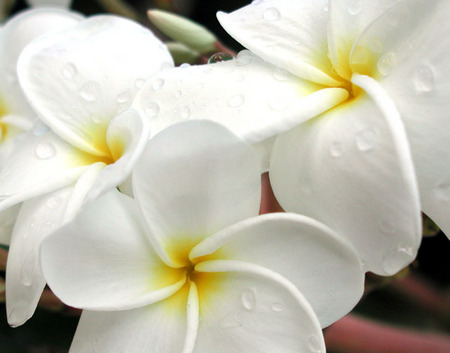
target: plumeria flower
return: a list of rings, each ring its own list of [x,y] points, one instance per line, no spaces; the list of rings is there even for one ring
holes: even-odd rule
[[[6,159],[14,148],[15,144],[15,138],[21,133],[31,129],[36,118],[34,112],[27,101],[17,80],[16,66],[19,55],[25,46],[40,35],[72,26],[82,19],[80,15],[67,11],[52,9],[40,9],[25,11],[9,19],[0,29],[0,155],[0,169],[4,167]],[[18,206],[0,214],[0,243],[8,245]]]
[[[207,352],[325,352],[321,328],[341,317],[355,305],[363,291],[363,271],[357,255],[352,246],[319,222],[297,214],[277,213],[257,217],[260,195],[260,175],[256,156],[252,148],[222,126],[209,121],[193,121],[173,125],[152,138],[132,174],[134,199],[115,190],[98,199],[70,222],[45,239],[41,248],[42,268],[52,290],[67,304],[84,309],[70,352]]]
[[[358,250],[367,270],[383,275],[392,275],[415,259],[421,236],[421,207],[446,233],[450,235],[450,133],[447,128],[449,104],[448,56],[450,25],[447,19],[450,14],[449,1],[401,0],[255,0],[249,5],[229,14],[218,13],[219,20],[228,33],[250,50],[239,53],[236,60],[205,66],[182,68],[155,76],[154,81],[164,82],[164,87],[154,94],[151,81],[136,99],[134,106],[142,109],[151,102],[160,106],[159,115],[147,114],[157,128],[162,129],[167,122],[179,119],[175,111],[189,110],[191,116],[219,121],[250,143],[269,147],[275,138],[269,166],[271,182],[277,198],[285,210],[298,212],[319,220],[352,242]],[[165,103],[170,100],[174,102],[170,107]]]
[[[0,202],[0,211],[23,202],[12,237],[8,258],[6,280],[6,293],[8,320],[14,326],[21,324],[31,316],[45,284],[37,258],[39,245],[43,238],[63,223],[72,218],[82,206],[103,192],[119,185],[127,178],[133,165],[147,142],[149,133],[148,121],[137,112],[129,107],[134,96],[146,77],[160,70],[162,66],[172,66],[172,60],[166,48],[150,31],[131,21],[118,17],[105,15],[89,18],[70,29],[40,38],[25,48],[18,62],[18,73],[21,85],[27,97],[44,124],[36,125],[28,135],[24,136],[0,172],[0,193],[4,200]]]

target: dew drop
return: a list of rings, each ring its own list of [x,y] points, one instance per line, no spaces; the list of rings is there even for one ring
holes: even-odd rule
[[[48,132],[49,131],[49,127],[46,125],[42,123],[37,123],[39,124],[34,125],[32,129],[32,132],[34,136],[41,136]]]
[[[333,142],[330,147],[329,150],[329,152],[330,156],[335,157],[340,157],[343,153],[343,148],[341,143],[339,142]]]
[[[148,102],[150,103],[147,103],[144,109],[148,117],[152,118],[156,117],[159,113],[160,108],[159,107],[157,103],[153,102]]]
[[[141,88],[142,88],[145,82],[145,79],[136,79],[135,84],[136,88],[140,89]]]
[[[290,79],[291,78],[291,74],[288,71],[278,67],[276,68],[275,68],[273,72],[273,76],[276,80],[281,81],[286,81]]]
[[[236,58],[236,62],[238,66],[243,66],[247,65],[251,63],[253,59],[253,57],[252,53],[248,50],[242,50],[242,51],[238,53]]]
[[[361,1],[359,0],[354,0],[353,2],[348,9],[348,13],[353,16],[358,14],[362,11],[363,7],[363,5]]]
[[[188,63],[182,63],[179,67],[182,69],[189,68],[191,65]]]
[[[228,105],[233,108],[237,108],[241,106],[242,106],[243,102],[244,104],[245,99],[243,95],[239,94],[232,96],[228,101]]]
[[[62,205],[63,201],[63,199],[62,198],[58,196],[55,196],[48,199],[46,204],[49,209],[54,209],[58,208]]]
[[[11,322],[11,327],[15,328],[19,326],[24,320],[28,315],[28,303],[23,300],[19,300],[19,301],[15,303],[15,305],[8,313],[8,321]],[[17,323],[19,324],[14,324]]]
[[[377,68],[380,73],[384,76],[385,76],[389,75],[392,71],[393,67],[395,66],[396,62],[397,59],[395,54],[391,52],[384,55],[378,60],[377,64]]]
[[[212,64],[227,61],[229,61],[233,59],[233,56],[230,54],[222,52],[220,52],[211,56],[208,61],[208,64]]]
[[[280,312],[284,310],[284,305],[281,303],[276,302],[278,303],[273,303],[270,308],[271,308],[272,311],[276,312]]]
[[[433,71],[431,67],[427,65],[419,65],[414,73],[413,80],[415,88],[418,93],[424,93],[431,92],[434,87],[434,75]]]
[[[251,4],[255,6],[261,5],[263,1],[261,0],[253,0]]]
[[[273,7],[266,9],[263,14],[264,19],[267,21],[275,21],[279,19],[280,18],[280,14],[279,10]]]
[[[122,104],[124,104],[130,101],[131,100],[131,96],[129,92],[127,91],[118,95],[116,99],[117,103]]]
[[[243,306],[246,310],[250,311],[254,309],[256,303],[256,299],[254,290],[251,289],[247,289],[243,291],[241,295],[241,302]]]
[[[33,273],[34,263],[33,258],[31,254],[30,253],[22,266],[20,274],[20,279],[22,284],[27,287],[31,286],[33,282]]]
[[[89,81],[82,87],[79,93],[82,98],[86,101],[91,102],[95,101],[98,97],[100,90],[100,85],[96,82],[93,81]]]
[[[72,63],[68,63],[63,67],[62,72],[63,76],[67,79],[72,79],[76,76],[77,72],[77,70],[76,66]]]
[[[377,131],[374,129],[367,129],[357,134],[355,137],[356,144],[358,149],[363,152],[367,152],[371,151],[375,147],[377,136]]]
[[[443,182],[437,185],[437,186],[435,189],[435,193],[437,197],[438,198],[443,201],[450,201],[450,181],[446,181],[448,182]]]
[[[322,341],[317,337],[318,336],[312,335],[308,338],[308,349],[309,349],[311,353],[318,353],[322,352],[321,346],[320,342]]]
[[[56,150],[53,144],[48,142],[44,143],[42,143],[37,146],[35,152],[36,156],[40,159],[44,159],[42,160],[53,158],[56,154]]]
[[[184,106],[179,109],[179,115],[182,120],[185,120],[189,118],[190,116],[190,108],[186,106]]]
[[[152,80],[152,87],[154,91],[159,91],[164,85],[165,81],[163,79],[159,78]]]

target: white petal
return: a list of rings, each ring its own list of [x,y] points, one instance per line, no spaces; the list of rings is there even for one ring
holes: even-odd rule
[[[98,159],[75,148],[67,143],[52,132],[48,131],[42,135],[31,132],[18,137],[17,144],[14,151],[5,162],[5,166],[0,170],[0,211],[18,203],[57,189],[72,184],[90,164],[97,162]]]
[[[16,205],[0,213],[0,244],[9,245],[11,239],[13,228],[21,205]]]
[[[33,114],[22,92],[17,79],[16,68],[18,57],[24,47],[43,34],[65,29],[77,24],[82,18],[79,14],[58,9],[37,9],[23,12],[11,18],[0,30],[0,56],[2,59],[0,62],[0,101],[6,105],[7,110],[13,113],[27,115]]]
[[[382,13],[399,0],[330,0],[329,7],[328,42],[329,56],[337,73],[346,79],[350,81],[352,73],[349,65],[349,61],[351,50],[355,41],[362,32]],[[374,41],[370,44],[376,51],[378,42]]]
[[[255,2],[229,14],[218,13],[217,16],[220,23],[230,35],[244,46],[254,52],[265,60],[294,74],[308,80],[330,86],[339,86],[340,84],[332,70],[331,62],[328,58],[327,38],[328,0],[306,0],[302,1],[284,0],[267,0]]]
[[[166,263],[176,266],[184,266],[191,247],[209,235],[240,220],[258,214],[260,198],[260,173],[255,155],[250,147],[222,126],[208,121],[192,121],[174,125],[166,129],[152,139],[133,172],[133,191],[140,208],[145,223],[151,231],[152,241],[156,250]]]
[[[15,226],[8,254],[6,277],[6,299],[8,322],[13,327],[21,325],[32,316],[36,307],[46,282],[41,271],[39,260],[39,247],[43,239],[57,228],[63,222],[65,207],[71,196],[72,187],[68,187],[24,203],[21,208]]]
[[[450,93],[450,65],[446,59],[449,55],[450,41],[448,34],[450,30],[448,19],[450,15],[450,4],[446,1],[435,1],[414,0],[400,2],[371,26],[361,38],[358,47],[365,47],[372,37],[380,41],[382,50],[377,56],[381,61],[387,57],[395,58],[396,65],[388,69],[390,74],[384,77],[375,71],[380,77],[380,82],[395,102],[404,121],[411,147],[419,183],[423,211],[429,215],[449,237],[450,228],[450,131],[447,127],[449,123],[448,114],[450,107],[449,97]]]
[[[18,74],[25,93],[40,116],[56,133],[79,148],[98,156],[108,156],[109,152],[105,140],[107,127],[112,118],[120,111],[130,106],[142,80],[160,70],[162,63],[172,63],[168,50],[152,33],[136,23],[119,17],[105,15],[92,17],[82,22],[71,30],[45,37],[29,46],[23,51],[18,64]]]
[[[295,286],[281,276],[262,267],[237,261],[208,261],[196,265],[196,271],[200,271],[198,285],[200,305],[200,325],[194,353],[204,353],[215,352],[219,353],[242,352],[262,353],[271,352],[326,352],[319,323],[310,306]]]
[[[186,340],[186,333],[188,329],[186,310],[188,298],[187,285],[185,288],[174,295],[162,301],[140,308],[131,310],[111,312],[100,312],[84,311],[81,318],[69,353],[82,353],[94,351],[98,353],[144,352],[189,353],[182,350]],[[191,301],[191,307],[198,306]]]
[[[263,266],[283,276],[295,285],[309,302],[323,327],[327,326],[346,314],[357,304],[364,290],[364,273],[361,267],[358,256],[349,244],[325,226],[309,218],[295,214],[275,213],[245,220],[207,238],[193,249],[190,254],[194,263],[196,257],[208,255],[208,259],[239,260]]]
[[[286,130],[325,111],[348,98],[347,90],[336,88],[325,89],[321,86],[296,77],[284,70],[265,62],[248,50],[240,52],[237,59],[220,63],[169,70],[157,74],[148,80],[133,102],[133,106],[143,111],[151,121],[152,135],[175,122],[188,119],[205,119],[219,122],[250,143],[256,143]]]
[[[42,268],[49,285],[58,297],[71,306],[97,310],[123,310],[146,305],[168,297],[180,288],[185,282],[185,271],[168,268],[153,251],[144,234],[132,199],[113,190],[89,206],[72,222],[56,231],[43,242],[41,249],[41,258]]]
[[[421,233],[421,220],[417,186],[408,144],[402,123],[393,103],[374,80],[367,78],[370,82],[361,78],[356,84],[363,85],[375,101],[363,94],[356,99],[303,124],[278,138],[274,146],[270,169],[271,182],[276,196],[283,209],[307,215],[324,223],[341,236],[348,238],[357,249],[368,271],[390,276],[407,265],[414,259],[420,243]]]
[[[97,180],[89,194],[85,202],[90,202],[104,193],[116,187],[123,182],[130,176],[133,167],[147,144],[150,130],[148,120],[136,111],[132,109],[128,109],[118,114],[111,122],[108,128],[107,135],[107,143],[115,162],[106,166]]]

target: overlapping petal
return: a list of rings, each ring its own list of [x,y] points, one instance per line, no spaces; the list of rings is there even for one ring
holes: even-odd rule
[[[164,71],[155,75],[149,80],[138,94],[133,104],[134,107],[143,111],[151,121],[153,135],[164,128],[176,122],[188,119],[205,119],[219,122],[250,143],[256,143],[292,127],[329,109],[347,99],[348,95],[346,90],[339,88],[331,88],[325,89],[320,85],[296,77],[286,71],[270,64],[246,50],[241,52],[235,60],[209,65],[185,67]]]
[[[193,121],[175,125],[163,131],[152,139],[133,172],[133,190],[145,223],[151,236],[153,245],[165,262],[174,266],[185,266],[189,249],[204,238],[229,225],[258,213],[260,197],[260,173],[255,155],[249,146],[226,129],[216,123],[205,121]]]
[[[181,288],[186,280],[185,272],[167,267],[158,257],[147,240],[132,199],[113,190],[88,207],[72,222],[56,231],[44,241],[41,248],[42,270],[50,286],[57,296],[70,305],[87,309],[100,310],[119,310],[130,309],[150,304],[168,297]]]
[[[138,89],[146,78],[160,70],[162,64],[171,65],[172,60],[166,47],[149,31],[134,22],[114,16],[103,15],[92,17],[82,22],[71,30],[43,38],[27,47],[21,55],[18,65],[18,75],[26,95],[42,119],[60,136],[82,150],[101,157],[110,156],[106,140],[106,131],[109,123],[116,114],[129,106]]]
[[[446,234],[450,234],[450,149],[450,132],[446,127],[448,123],[450,84],[447,78],[450,74],[450,67],[446,59],[449,55],[450,41],[448,36],[450,25],[447,20],[450,13],[449,3],[445,1],[437,1],[433,2],[415,0],[399,2],[370,26],[358,41],[356,48],[366,47],[376,38],[380,44],[380,51],[377,56],[379,65],[373,68],[382,85],[395,102],[404,122],[411,147],[419,183],[423,211],[429,215],[443,230]],[[386,61],[392,64],[386,70]],[[379,68],[385,71],[380,73]],[[395,31],[396,35],[391,34]]]
[[[207,259],[237,260],[259,265],[269,269],[281,275],[293,283],[309,302],[323,327],[332,323],[347,313],[356,305],[362,294],[364,287],[364,273],[357,254],[349,244],[325,226],[309,218],[295,214],[275,213],[245,220],[209,237],[196,246],[190,253],[191,261],[196,262],[196,258],[208,255]]]
[[[218,20],[228,33],[241,44],[272,64],[281,67],[298,76],[314,82],[329,86],[340,86],[340,80],[333,72],[331,62],[327,55],[328,50],[327,45],[328,0],[310,0],[302,1],[280,0],[268,0],[262,1],[258,0],[229,14],[218,13]]]
[[[283,207],[314,218],[324,223],[341,236],[348,238],[357,249],[368,270],[384,275],[391,275],[408,265],[416,255],[421,238],[420,210],[416,180],[404,128],[395,107],[380,87],[375,88],[375,92],[370,92],[371,96],[363,95],[320,116],[278,137],[274,147],[270,169],[270,177],[276,196]],[[364,88],[370,90],[375,84],[372,79]]]
[[[194,353],[216,352],[220,353],[237,352],[253,352],[257,353],[274,352],[325,352],[324,344],[320,325],[311,307],[294,285],[281,276],[262,267],[238,261],[223,261],[218,260],[203,262],[196,266],[196,270],[200,272],[198,285],[199,293],[201,319]]]

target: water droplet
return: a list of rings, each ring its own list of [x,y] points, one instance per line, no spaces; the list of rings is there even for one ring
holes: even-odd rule
[[[159,107],[157,103],[153,102],[148,102],[150,103],[147,103],[144,109],[148,117],[152,118],[156,117],[159,113],[160,108]]]
[[[270,308],[271,308],[272,311],[276,312],[280,312],[284,310],[284,304],[280,303],[273,303]]]
[[[36,156],[40,159],[49,159],[55,156],[56,154],[56,150],[53,144],[48,142],[44,143],[42,143],[37,146],[35,152]]]
[[[276,80],[281,81],[286,81],[290,79],[291,78],[291,74],[288,71],[278,67],[276,67],[273,72],[273,76]]]
[[[340,157],[343,153],[343,148],[341,143],[339,142],[333,142],[330,147],[329,150],[329,152],[330,156],[335,157]]]
[[[250,311],[254,309],[255,307],[256,302],[255,291],[252,289],[247,289],[242,292],[241,297],[242,306],[246,309]]]
[[[238,53],[236,58],[236,62],[238,66],[243,66],[247,65],[251,63],[253,59],[253,54],[248,50],[242,50],[242,51]]]
[[[435,193],[437,197],[441,200],[446,201],[450,201],[450,181],[439,183],[435,189]]]
[[[220,62],[232,60],[234,57],[230,54],[222,52],[220,52],[211,56],[208,61],[208,64],[212,64]]]
[[[159,78],[152,80],[152,87],[154,91],[159,91],[164,85],[165,81],[163,79]]]
[[[251,4],[255,6],[261,5],[263,1],[261,0],[253,0]]]
[[[190,111],[189,107],[185,106],[184,106],[180,108],[179,111],[180,118],[184,120],[188,119],[190,116]]]
[[[37,124],[33,126],[32,131],[33,135],[36,136],[41,136],[48,132],[49,131],[49,127],[43,123],[37,123]]]
[[[72,63],[68,63],[63,67],[62,72],[63,76],[67,79],[73,79],[77,73],[77,69],[76,66]]]
[[[273,97],[269,102],[269,108],[277,112],[284,111],[288,106],[288,101],[283,97]]]
[[[63,199],[62,198],[58,196],[55,196],[48,199],[46,204],[49,209],[54,209],[58,208],[62,205],[63,201]]]
[[[433,71],[431,67],[427,65],[421,65],[419,66],[418,66],[414,74],[413,80],[415,88],[416,88],[417,92],[422,93],[426,93],[432,91],[434,87],[434,75]]]
[[[182,90],[177,90],[175,94],[175,98],[177,98],[177,99],[181,97],[182,95]]]
[[[308,339],[308,348],[310,351],[311,352],[318,353],[322,352],[321,345],[321,339],[318,337],[314,335],[311,335]]]
[[[280,18],[280,14],[279,10],[274,7],[272,7],[267,9],[266,9],[263,14],[264,19],[268,21],[275,21],[279,19]]]
[[[398,246],[397,251],[400,253],[405,255],[409,257],[413,257],[414,253],[414,248],[411,246]]]
[[[28,287],[32,285],[33,281],[34,257],[30,254],[26,256],[28,257],[27,258],[22,266],[21,270],[20,277],[21,282],[23,285]]]
[[[348,13],[353,16],[358,14],[362,11],[363,7],[363,5],[361,1],[359,0],[354,0],[353,4],[350,5],[348,9]]]
[[[23,300],[19,300],[19,301],[15,303],[15,305],[8,313],[8,320],[11,324],[9,325],[14,328],[20,325],[28,316],[28,303]]]
[[[79,93],[82,98],[86,101],[91,102],[95,101],[98,97],[100,90],[100,85],[96,82],[93,81],[89,81],[82,87]]]
[[[116,101],[120,104],[124,104],[130,101],[131,100],[131,96],[129,92],[127,91],[118,95]]]
[[[391,52],[384,55],[378,60],[377,64],[377,68],[380,73],[384,76],[385,76],[389,75],[392,71],[393,67],[395,66],[396,62],[397,59],[395,54]]]
[[[382,267],[385,272],[386,275],[392,275],[399,271],[402,267],[406,266],[408,262],[413,259],[409,256],[401,252],[390,251],[392,252],[386,252],[383,257],[382,262]]]
[[[136,88],[140,89],[141,88],[142,88],[145,82],[145,79],[136,79],[135,84]]]
[[[228,105],[231,107],[236,108],[240,107],[244,103],[245,99],[243,95],[239,94],[232,96],[228,101]]]
[[[188,63],[182,63],[179,67],[182,69],[189,68],[191,65]]]
[[[367,129],[357,134],[355,138],[356,144],[358,149],[363,152],[367,152],[372,151],[376,143],[377,137],[377,131],[374,129]]]

